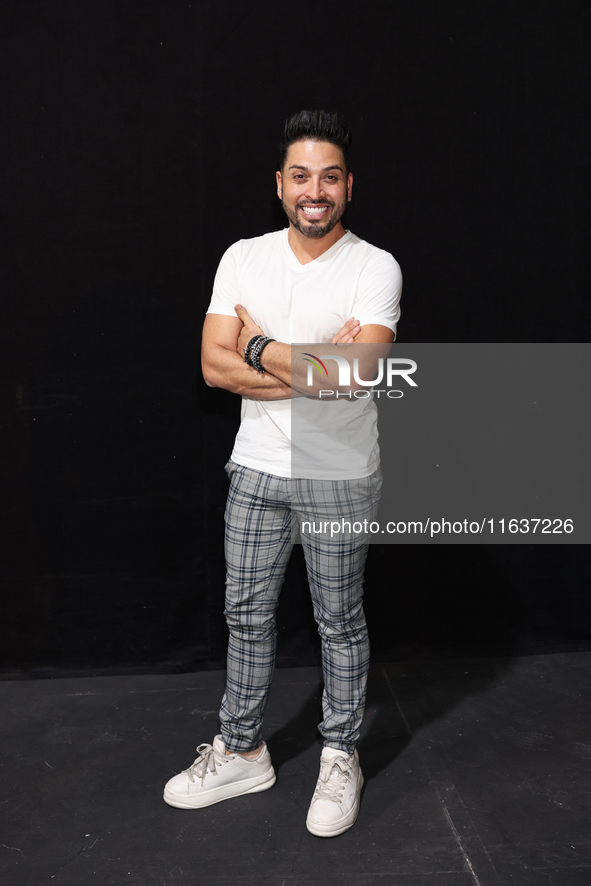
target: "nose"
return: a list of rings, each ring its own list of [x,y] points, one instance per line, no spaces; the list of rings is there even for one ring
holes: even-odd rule
[[[309,181],[308,193],[308,197],[312,200],[316,201],[321,200],[324,196],[324,189],[323,182],[320,176],[316,177],[311,177]]]

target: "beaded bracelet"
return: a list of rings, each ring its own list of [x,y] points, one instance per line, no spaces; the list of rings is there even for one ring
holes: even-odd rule
[[[261,337],[253,346],[249,354],[249,363],[256,371],[262,374],[266,371],[259,360],[266,345],[276,340],[268,337]]]
[[[249,341],[247,345],[244,349],[244,360],[248,365],[252,365],[250,361],[250,353],[253,345],[264,337],[264,336],[260,334],[255,336]]]

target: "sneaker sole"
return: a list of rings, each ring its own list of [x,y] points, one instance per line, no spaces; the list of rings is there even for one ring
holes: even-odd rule
[[[308,817],[306,821],[306,826],[309,832],[315,836],[320,837],[330,837],[337,836],[343,833],[353,826],[356,821],[360,811],[360,796],[364,781],[362,777],[356,806],[342,820],[335,822],[326,824],[315,822]]]
[[[191,797],[175,795],[165,790],[162,798],[167,804],[176,808],[187,809],[203,808],[231,798],[251,793],[261,792],[271,788],[276,783],[276,774],[272,768],[268,773],[260,777],[265,780],[248,779],[232,784],[228,784],[214,790],[210,790],[203,794],[198,794]]]

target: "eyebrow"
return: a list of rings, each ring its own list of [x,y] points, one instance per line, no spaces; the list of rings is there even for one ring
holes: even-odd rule
[[[332,170],[336,170],[343,171],[339,165],[331,165],[321,170],[322,172],[326,172]],[[309,167],[302,165],[293,164],[288,169],[300,169],[305,171],[309,171]]]

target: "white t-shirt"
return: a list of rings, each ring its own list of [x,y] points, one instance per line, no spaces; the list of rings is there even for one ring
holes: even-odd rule
[[[361,325],[380,324],[395,332],[400,313],[399,303],[402,281],[399,265],[390,254],[361,240],[349,231],[321,256],[310,263],[301,264],[289,246],[288,228],[256,238],[238,241],[226,251],[218,268],[208,313],[235,317],[234,304],[241,303],[267,336],[285,343],[328,343],[350,317],[358,319]],[[298,410],[297,400],[262,401],[243,398],[240,426],[231,457],[236,463],[282,477],[302,476],[302,472],[311,479],[351,479],[369,476],[379,466],[379,451],[377,443],[377,410],[372,398],[351,401],[307,401],[306,433],[301,432],[302,422],[298,421],[297,439],[292,440],[292,404]],[[340,450],[327,453],[323,427],[330,428],[331,446]],[[317,418],[309,422],[310,411],[316,409]],[[292,473],[292,461],[298,465],[297,473]],[[294,459],[293,447],[299,451]]]

